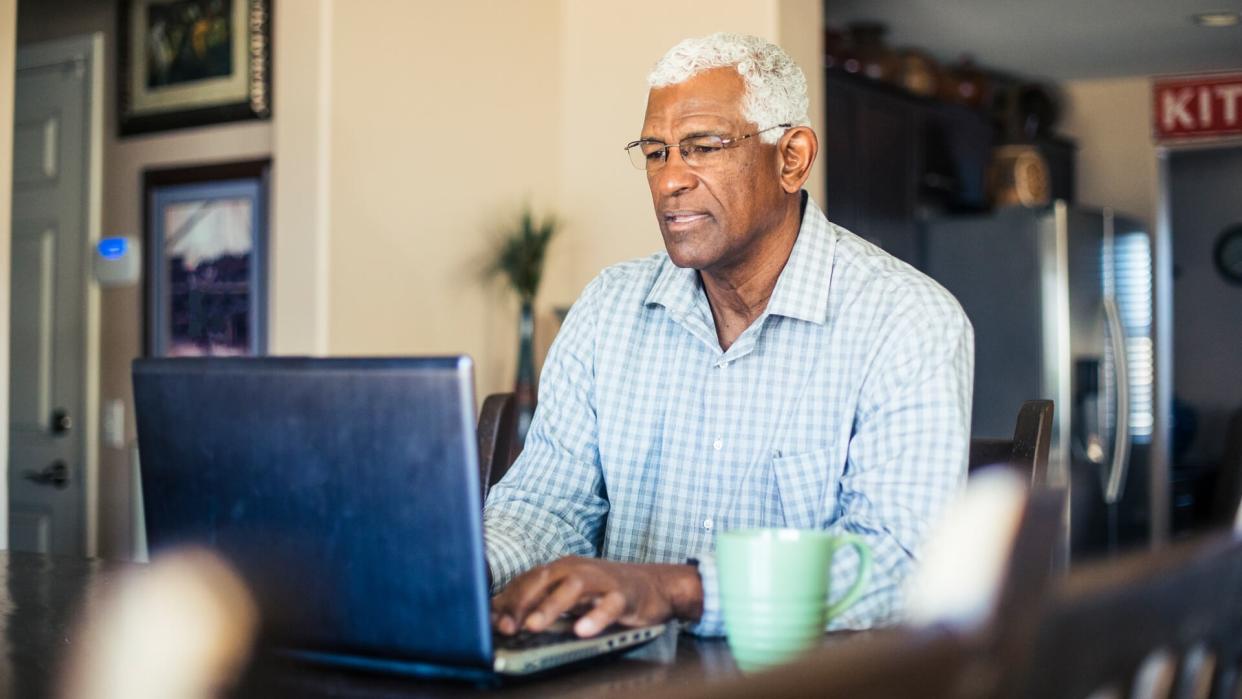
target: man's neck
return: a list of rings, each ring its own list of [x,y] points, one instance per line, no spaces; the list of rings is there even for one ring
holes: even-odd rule
[[[780,275],[789,259],[800,229],[802,216],[801,197],[792,199],[779,225],[762,237],[751,255],[741,263],[721,270],[700,270],[700,276],[711,310],[721,348],[727,350],[740,335],[765,311]]]

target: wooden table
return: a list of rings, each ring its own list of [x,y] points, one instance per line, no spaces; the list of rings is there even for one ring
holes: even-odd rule
[[[254,663],[236,694],[242,697],[460,697],[494,693],[509,696],[561,696],[594,697],[619,694],[643,695],[658,687],[668,690],[739,675],[724,640],[671,634],[624,657],[604,659],[550,673],[533,680],[509,681],[497,687],[350,672],[304,664],[266,660]],[[0,697],[34,698],[48,696],[66,658],[78,640],[74,621],[91,602],[116,584],[119,573],[136,565],[0,551]],[[825,644],[837,643],[841,637],[828,636]]]

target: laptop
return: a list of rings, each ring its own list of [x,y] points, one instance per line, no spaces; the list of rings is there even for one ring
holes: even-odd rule
[[[663,625],[634,629],[614,627],[591,639],[578,639],[569,631],[511,637],[493,636],[483,539],[472,363],[467,356],[428,358],[191,358],[135,360],[133,377],[145,518],[151,552],[189,544],[210,547],[228,559],[246,580],[264,612],[266,644],[295,657],[352,667],[424,675],[474,677],[530,673],[647,643],[666,631]]]

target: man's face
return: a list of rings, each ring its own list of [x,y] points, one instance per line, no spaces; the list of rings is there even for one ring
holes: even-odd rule
[[[780,159],[776,148],[753,137],[720,152],[710,166],[689,168],[676,148],[670,149],[665,165],[647,176],[658,221],[668,253],[675,265],[706,271],[722,271],[742,266],[753,257],[757,242],[779,222],[784,193],[780,185]],[[751,124],[741,115],[745,83],[733,67],[707,70],[682,83],[650,90],[641,137],[675,145],[688,136],[712,134],[734,139],[770,125]]]

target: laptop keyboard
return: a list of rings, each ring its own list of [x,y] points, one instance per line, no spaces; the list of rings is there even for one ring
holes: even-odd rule
[[[514,651],[535,649],[555,644],[580,640],[570,629],[569,631],[547,631],[535,633],[523,631],[513,636],[507,636],[499,634],[494,634],[494,645],[499,650],[505,650]]]

